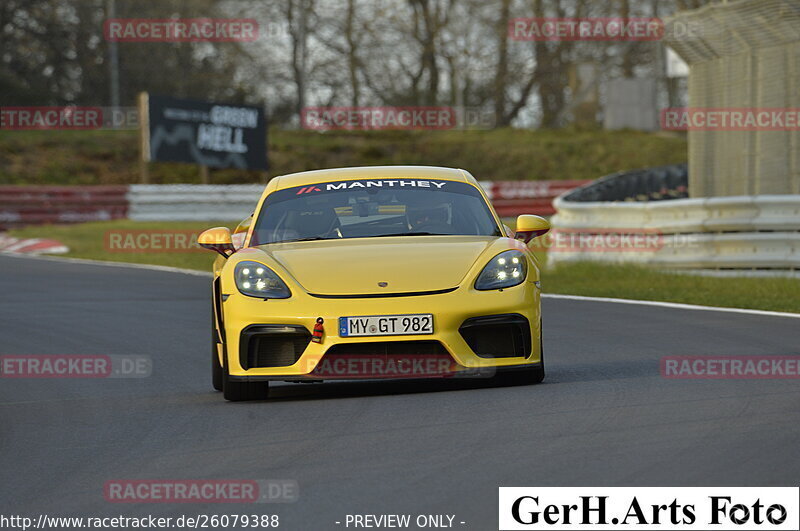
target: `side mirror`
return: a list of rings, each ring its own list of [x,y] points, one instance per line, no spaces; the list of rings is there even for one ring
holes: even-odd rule
[[[232,236],[232,242],[235,248],[239,249],[243,246],[249,229],[252,223],[253,219],[253,215],[252,215],[240,222],[238,226],[234,230]]]
[[[226,258],[233,254],[236,250],[233,245],[230,230],[226,227],[216,227],[207,230],[201,233],[198,238],[198,245],[204,248],[217,252],[221,255]]]
[[[533,215],[520,215],[517,219],[516,226],[515,239],[528,243],[534,238],[541,236],[547,233],[551,229],[549,221],[539,216]]]

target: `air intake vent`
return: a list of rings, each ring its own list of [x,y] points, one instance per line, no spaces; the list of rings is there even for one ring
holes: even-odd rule
[[[467,319],[458,330],[473,352],[478,356],[484,358],[529,357],[531,353],[531,339],[529,322],[524,316],[517,314],[498,315],[478,317]]]
[[[259,368],[286,367],[295,364],[303,354],[310,341],[311,336],[307,329],[299,326],[279,325],[251,325],[242,331],[240,346],[240,363],[244,369]]]

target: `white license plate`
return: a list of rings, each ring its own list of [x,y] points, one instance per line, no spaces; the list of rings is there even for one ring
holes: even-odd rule
[[[339,337],[375,336],[433,334],[433,314],[409,314],[407,315],[360,316],[339,317]]]

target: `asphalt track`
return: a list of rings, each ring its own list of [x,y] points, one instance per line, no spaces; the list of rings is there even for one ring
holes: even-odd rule
[[[344,529],[345,514],[455,514],[456,529],[497,530],[497,486],[796,486],[800,480],[800,386],[797,380],[667,380],[659,375],[659,359],[666,355],[798,355],[800,319],[554,299],[543,302],[548,377],[544,384],[530,387],[492,387],[462,382],[414,382],[291,384],[276,386],[269,402],[227,403],[209,387],[208,278],[175,273],[0,256],[0,354],[106,354],[151,356],[155,362],[152,377],[139,379],[64,380],[60,379],[0,380],[0,514],[82,516],[272,513],[280,515],[282,530]],[[103,498],[105,481],[124,479],[271,479],[296,479],[301,499],[295,504],[224,505],[164,504],[111,504]]]

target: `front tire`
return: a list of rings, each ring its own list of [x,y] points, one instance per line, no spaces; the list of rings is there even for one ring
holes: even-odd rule
[[[541,383],[545,378],[545,371],[543,345],[540,334],[540,362],[538,365],[526,367],[507,372],[502,372],[497,375],[500,383],[506,385],[531,385]]]
[[[213,388],[217,391],[223,391],[223,368],[219,362],[218,345],[218,336],[216,328],[215,318],[213,308],[212,308],[211,347],[211,361],[212,383]]]
[[[235,402],[240,401],[265,400],[268,399],[269,391],[269,381],[257,382],[251,382],[232,380],[229,375],[227,363],[227,354],[224,359],[223,376],[223,395],[226,400]]]
[[[219,357],[217,351],[216,344],[213,345],[211,365],[212,365],[212,382],[213,388],[217,391],[223,391],[223,371],[222,367],[219,362]]]
[[[505,375],[507,383],[511,385],[531,385],[541,383],[545,377],[545,370],[543,362],[542,364],[536,366],[528,367],[516,370]]]

